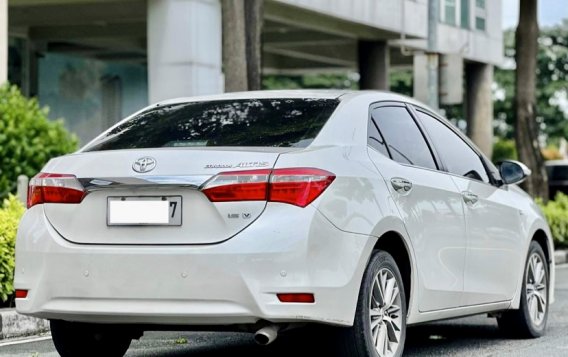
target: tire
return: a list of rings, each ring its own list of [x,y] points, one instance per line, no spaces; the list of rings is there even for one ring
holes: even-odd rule
[[[396,262],[391,255],[383,251],[375,251],[371,257],[363,278],[360,289],[354,324],[351,328],[343,329],[342,337],[341,356],[363,357],[402,356],[406,335],[406,295],[402,278]],[[382,282],[382,292],[393,292],[392,305],[379,301],[379,289],[375,282]],[[377,325],[373,329],[372,325]],[[393,289],[389,290],[390,285]],[[390,341],[385,343],[381,341]]]
[[[77,323],[58,320],[50,320],[52,339],[57,351],[61,357],[74,357],[78,356],[93,357],[97,356],[114,357],[120,357],[124,356],[130,345],[132,338],[127,332],[120,329],[119,327],[104,325]]]
[[[501,316],[497,318],[499,327],[507,336],[515,338],[537,338],[544,334],[547,321],[549,306],[548,300],[549,278],[548,264],[542,248],[538,242],[532,241],[530,245],[524,270],[521,294],[520,308],[516,310],[505,311]],[[539,273],[534,277],[535,271]],[[535,278],[538,282],[534,285]]]

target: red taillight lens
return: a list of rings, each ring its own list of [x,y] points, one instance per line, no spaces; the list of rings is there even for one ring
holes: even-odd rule
[[[201,191],[213,202],[248,201],[264,201],[288,203],[301,207],[305,207],[315,200],[335,179],[335,175],[327,171],[313,168],[286,168],[286,169],[241,171],[220,173],[207,182]]]
[[[245,201],[249,201],[266,200],[267,194],[268,183],[271,170],[251,170],[249,171],[240,171],[220,173],[207,182],[202,191],[209,199],[212,202]]]
[[[27,207],[30,208],[35,205],[45,203],[81,203],[85,195],[84,188],[74,175],[45,173],[41,173],[30,180],[28,194]]]
[[[27,298],[28,294],[28,290],[23,290],[17,289],[15,292],[15,297],[18,299],[23,299]]]
[[[277,169],[273,171],[270,181],[269,202],[279,202],[292,204],[301,207],[305,207],[319,197],[335,179],[335,175],[327,171],[311,168],[292,168],[288,169]]]
[[[315,298],[313,294],[309,293],[280,293],[282,294],[277,294],[277,296],[280,302],[287,303],[315,303]]]

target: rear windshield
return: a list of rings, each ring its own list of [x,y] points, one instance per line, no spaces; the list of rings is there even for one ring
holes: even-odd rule
[[[568,181],[568,166],[566,165],[552,165],[547,167],[548,174],[550,182],[551,181]]]
[[[174,147],[240,146],[259,147],[306,147],[312,142],[340,102],[334,99],[255,99],[253,100],[234,100],[186,103],[154,108],[144,112],[119,125],[86,147],[83,151],[94,151],[128,149]]]

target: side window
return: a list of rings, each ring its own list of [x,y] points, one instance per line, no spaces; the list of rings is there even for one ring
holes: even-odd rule
[[[372,116],[369,121],[368,130],[368,145],[375,149],[384,155],[390,158],[384,139],[379,130],[376,122]]]
[[[430,150],[420,130],[405,107],[382,107],[374,109],[371,116],[371,124],[375,123],[380,134],[381,134],[389,154],[392,159],[398,162],[432,169],[437,169],[437,167]]]
[[[458,175],[481,181],[488,183],[489,179],[485,168],[478,154],[464,141],[460,137],[444,124],[435,118],[418,110],[418,115],[435,145],[449,172]]]

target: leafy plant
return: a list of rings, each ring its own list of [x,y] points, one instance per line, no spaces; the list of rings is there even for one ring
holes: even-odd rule
[[[540,199],[536,201],[540,206],[549,224],[556,247],[568,247],[568,195],[559,192],[556,195],[554,200],[550,200],[545,205]]]
[[[50,159],[74,151],[77,147],[77,138],[65,129],[61,120],[55,121],[48,120],[48,108],[41,108],[36,99],[29,99],[22,95],[17,86],[3,85],[0,89],[0,199],[7,197],[9,193],[14,192],[18,176],[22,174],[32,178],[45,164]]]
[[[13,283],[15,260],[15,243],[17,230],[20,219],[24,212],[24,205],[14,196],[10,195],[7,199],[4,200],[2,208],[0,210],[0,299],[5,302],[14,291]]]
[[[494,144],[493,148],[492,161],[497,162],[509,159],[510,160],[517,160],[517,153],[515,143],[513,140],[507,139],[498,139]]]

